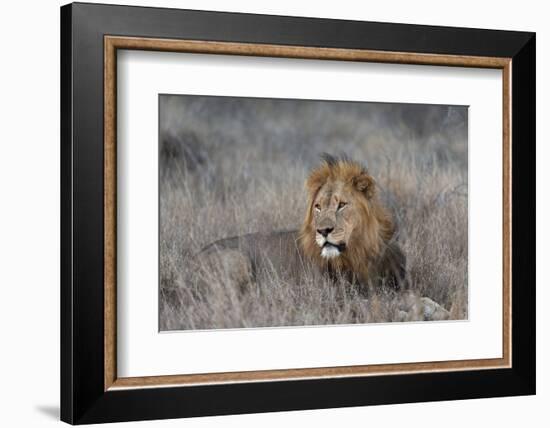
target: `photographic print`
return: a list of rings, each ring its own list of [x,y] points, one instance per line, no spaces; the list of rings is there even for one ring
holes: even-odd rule
[[[468,106],[255,98],[160,94],[159,99],[159,317],[160,331],[303,326],[392,322],[467,320],[468,316]]]

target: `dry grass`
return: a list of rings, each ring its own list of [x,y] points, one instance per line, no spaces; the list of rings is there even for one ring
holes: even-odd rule
[[[310,168],[317,163],[321,152],[344,153],[357,160],[365,162],[380,186],[382,199],[393,211],[399,230],[399,241],[406,254],[413,290],[420,295],[429,297],[449,310],[453,319],[467,319],[467,128],[465,108],[351,103],[301,102],[182,96],[162,96],[161,100],[160,183],[160,326],[162,330],[228,328],[396,321],[395,310],[404,301],[381,293],[370,297],[368,302],[349,284],[334,284],[312,272],[302,283],[290,283],[272,271],[265,271],[244,291],[234,289],[224,277],[224,272],[209,272],[190,262],[190,257],[211,241],[251,232],[297,229],[302,221],[305,207],[304,180]]]

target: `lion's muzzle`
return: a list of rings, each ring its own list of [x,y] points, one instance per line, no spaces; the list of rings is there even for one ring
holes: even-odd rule
[[[325,241],[321,248],[321,256],[328,259],[334,258],[339,256],[345,249],[345,245],[344,243],[338,244],[333,243],[326,240]]]

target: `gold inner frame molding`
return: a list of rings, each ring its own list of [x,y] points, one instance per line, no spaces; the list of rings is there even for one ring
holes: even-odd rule
[[[180,40],[111,36],[104,36],[104,387],[105,391],[115,389],[172,386],[186,386],[210,384],[291,380],[321,378],[356,377],[360,376],[505,368],[511,367],[511,209],[511,180],[512,176],[511,149],[511,59],[507,58],[392,52],[349,49],[224,42]],[[502,358],[391,364],[365,365],[235,372],[136,377],[117,377],[116,260],[116,190],[117,186],[116,153],[116,127],[117,49],[271,57],[388,63],[468,67],[502,69],[503,111],[503,287]]]

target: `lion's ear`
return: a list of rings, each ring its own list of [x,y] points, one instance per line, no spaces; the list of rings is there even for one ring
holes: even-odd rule
[[[353,184],[356,189],[364,194],[369,199],[373,197],[375,193],[375,182],[373,178],[367,173],[363,173],[353,178]]]

